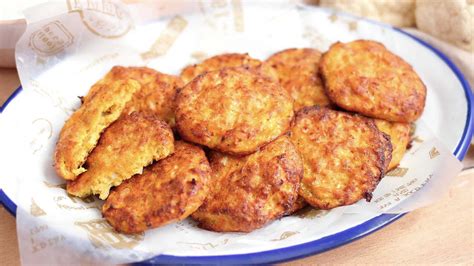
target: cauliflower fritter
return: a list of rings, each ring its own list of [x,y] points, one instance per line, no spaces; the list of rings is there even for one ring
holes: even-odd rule
[[[255,153],[244,157],[235,157],[212,151],[210,158],[212,173],[211,192],[202,205],[196,212],[192,214],[192,218],[199,222],[199,226],[205,229],[222,232],[249,232],[261,227],[267,223],[284,215],[291,209],[298,197],[298,190],[300,181],[303,174],[303,168],[301,160],[294,146],[286,136],[282,136]]]
[[[420,117],[424,109],[426,94],[426,87],[410,65],[403,60],[386,49],[384,45],[374,41],[358,40],[347,43],[334,43],[322,57],[320,65],[323,80],[327,94],[331,101],[343,109],[360,113],[367,116],[395,122],[412,122]]]
[[[134,93],[140,89],[140,84],[136,81],[127,79],[121,80],[110,80],[107,77],[98,82],[91,88],[90,92],[86,97],[88,100],[67,120],[60,133],[54,156],[54,164],[56,172],[59,176],[67,180],[74,180],[79,175],[87,170],[83,166],[86,159],[89,154],[96,145],[102,132],[112,123],[119,118],[126,105],[131,99]]]
[[[285,215],[286,216],[287,216],[291,215],[307,206],[308,205],[307,203],[302,196],[298,196],[297,200],[294,202],[293,206],[289,209]]]
[[[203,145],[222,152],[237,155],[245,155],[254,152],[263,145],[275,139],[287,130],[293,117],[293,107],[292,100],[285,90],[281,88],[279,84],[262,77],[254,72],[243,68],[226,68],[218,71],[208,72],[199,76],[187,85],[178,93],[176,105],[176,127],[181,137],[185,140]]]
[[[114,66],[104,79],[98,82],[107,84],[109,81],[132,79],[138,81],[142,87],[135,93],[122,112],[125,115],[134,112],[144,112],[156,115],[159,118],[163,120],[173,127],[175,122],[174,113],[174,101],[178,90],[184,85],[180,77],[161,73],[153,69],[145,67],[132,67]],[[88,96],[84,97],[84,102],[89,101],[89,96],[94,94],[97,89],[100,89],[100,86],[95,86],[90,91]]]
[[[207,72],[219,70],[223,68],[234,67],[246,67],[251,69],[275,81],[278,80],[277,74],[271,67],[264,63],[259,60],[252,58],[247,54],[230,53],[213,56],[205,60],[199,64],[193,65],[188,66],[183,69],[181,73],[181,77],[186,84],[192,80],[199,75]]]
[[[380,137],[382,144],[385,148],[384,153],[385,160],[384,161],[384,175],[388,172],[392,159],[393,148],[390,136],[381,130],[376,126],[379,130],[381,132]],[[375,119],[371,119],[374,120],[375,123]]]
[[[80,197],[84,197],[94,194],[98,194],[101,199],[107,198],[111,187],[119,185],[125,180],[136,174],[142,173],[143,168],[156,160],[164,159],[174,151],[173,134],[168,124],[152,115],[139,113],[134,113],[121,117],[104,131],[97,145],[87,159],[86,163],[87,167],[87,171],[79,176],[76,180],[68,183],[67,188],[68,193]]]
[[[154,228],[184,219],[201,206],[208,193],[208,183],[210,179],[211,169],[203,150],[196,146],[178,140],[175,144],[175,152],[170,156],[155,163],[144,170],[143,174],[139,174],[125,181],[120,185],[112,190],[102,209],[103,216],[117,231],[128,233],[140,233],[150,228]]]
[[[371,194],[385,173],[386,161],[391,153],[390,143],[385,135],[377,129],[372,119],[319,107],[305,107],[297,113],[290,132],[290,138],[297,148],[304,164],[304,176],[301,182],[299,193],[312,206],[321,209],[329,209],[339,206],[352,204],[363,198],[369,201],[371,198]]]
[[[390,122],[382,120],[376,119],[375,122],[376,125],[379,130],[390,136],[391,146],[392,144],[393,149],[390,163],[387,170],[391,170],[398,166],[404,155],[408,145],[410,141],[410,135],[411,125],[408,123],[400,123]]]
[[[291,95],[294,100],[294,109],[297,111],[306,106],[311,106],[315,105],[324,106],[330,105],[330,101],[326,95],[319,74],[319,62],[321,57],[321,53],[318,50],[309,48],[293,48],[278,52],[267,59],[266,63],[274,69],[278,75],[279,81],[283,88]]]

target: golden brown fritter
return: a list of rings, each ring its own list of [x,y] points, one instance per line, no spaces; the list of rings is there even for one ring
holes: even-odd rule
[[[159,160],[166,157],[174,151],[173,134],[168,124],[152,115],[140,113],[131,113],[133,114],[123,116],[105,130],[100,139],[98,144],[88,157],[86,163],[87,167],[87,171],[79,176],[76,180],[68,183],[67,188],[68,193],[80,197],[84,197],[94,194],[98,194],[101,199],[107,198],[110,188],[117,185],[136,174],[142,173],[143,168],[151,163],[155,160]]]
[[[388,167],[388,171],[398,166],[404,155],[407,147],[410,141],[410,135],[411,125],[408,123],[402,123],[390,122],[378,119],[376,119],[375,123],[379,130],[389,135],[393,149],[390,163]]]
[[[131,99],[134,93],[140,89],[140,84],[133,80],[113,80],[103,79],[97,83],[91,88],[91,92],[86,96],[88,100],[67,120],[61,131],[56,147],[54,158],[56,171],[59,176],[67,180],[74,180],[80,174],[86,171],[83,165],[87,157],[97,143],[103,130],[107,128],[113,122],[118,119],[126,105]]]
[[[103,207],[102,212],[106,220],[118,231],[126,233],[140,233],[150,228],[154,228],[184,219],[199,208],[208,194],[211,170],[203,150],[196,146],[178,140],[175,144],[175,152],[170,156],[155,163],[144,170],[143,174],[139,174],[125,181],[120,185],[112,190]]]
[[[363,198],[371,200],[371,193],[384,175],[385,163],[385,154],[389,155],[391,152],[390,143],[384,134],[377,129],[372,119],[319,107],[306,107],[297,112],[290,134],[290,138],[297,148],[304,164],[304,176],[301,182],[299,193],[311,205],[320,209],[330,209],[338,206],[351,204]]]
[[[259,60],[255,59],[251,57],[247,54],[230,53],[228,54],[223,54],[214,56],[205,60],[199,64],[193,65],[188,66],[183,69],[181,73],[181,77],[185,83],[188,83],[196,77],[201,74],[206,72],[219,70],[223,68],[232,67],[246,67],[255,71],[275,81],[279,80],[278,79],[277,74],[271,67],[264,63]]]
[[[307,203],[302,196],[298,196],[297,200],[294,202],[293,206],[289,209],[285,215],[291,215],[307,206],[308,205]]]
[[[181,137],[185,140],[200,144],[219,151],[236,155],[250,154],[263,145],[275,139],[287,130],[293,117],[293,107],[292,100],[285,90],[281,88],[279,84],[262,77],[250,70],[243,68],[226,68],[218,71],[208,72],[198,77],[188,84],[178,93],[176,105],[176,126]]]
[[[131,100],[127,104],[122,113],[123,114],[130,114],[133,112],[144,112],[156,115],[161,119],[168,123],[172,128],[174,125],[174,102],[178,89],[184,85],[180,77],[164,74],[150,68],[144,67],[130,67],[114,66],[104,79],[103,79],[97,83],[107,85],[110,81],[132,79],[138,81],[141,85],[141,89],[135,93]],[[90,95],[93,95],[101,86],[94,86],[89,93],[90,94],[84,98],[84,102],[88,101]]]
[[[381,133],[380,135],[380,139],[382,143],[383,146],[385,147],[384,152],[384,175],[388,172],[392,158],[393,149],[392,143],[390,139],[390,135],[387,134],[382,131],[377,127]],[[376,120],[374,119],[373,119],[374,121]]]
[[[419,118],[424,109],[426,94],[426,87],[410,65],[400,58],[389,51],[381,43],[365,40],[360,40],[347,43],[334,43],[323,56],[320,64],[321,72],[327,95],[333,103],[346,110],[357,112],[367,116],[397,122],[412,122]]]
[[[282,216],[290,210],[298,196],[299,183],[303,174],[302,162],[294,146],[286,136],[282,136],[255,153],[244,157],[235,157],[212,151],[210,158],[212,173],[211,192],[202,205],[196,212],[192,214],[192,218],[199,222],[199,226],[205,229],[222,232],[249,232],[261,227],[267,223]]]
[[[321,53],[318,50],[309,48],[293,48],[278,52],[267,59],[266,63],[275,69],[278,75],[279,81],[283,88],[286,89],[295,101],[294,106],[295,111],[307,106],[319,105],[320,106],[326,106],[331,103],[325,93],[319,74],[319,62],[321,57]]]

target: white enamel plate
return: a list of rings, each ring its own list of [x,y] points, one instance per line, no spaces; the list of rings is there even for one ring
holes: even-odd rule
[[[232,13],[220,20],[211,12],[182,14],[179,19],[186,22],[186,27],[166,54],[160,58],[145,62],[150,66],[166,73],[177,74],[182,67],[188,64],[197,62],[198,55],[210,56],[225,52],[247,52],[255,58],[264,59],[271,54],[280,50],[293,47],[314,47],[324,52],[335,40],[345,42],[357,39],[371,39],[381,42],[390,50],[404,59],[413,66],[427,87],[428,91],[425,110],[421,119],[458,159],[463,159],[471,140],[473,128],[472,108],[473,100],[470,88],[460,71],[456,67],[446,56],[426,43],[398,29],[385,25],[317,8],[302,6],[290,9],[276,5],[245,5],[238,21]],[[383,227],[402,215],[380,215],[376,217],[360,215],[343,226],[328,228],[324,237],[304,236],[299,242],[287,242],[267,248],[251,242],[243,249],[195,250],[173,249],[148,261],[158,263],[268,263],[289,260],[325,251],[352,241]],[[35,102],[35,92],[19,88],[8,100],[0,110],[0,141],[9,148],[8,143],[17,141],[24,136],[21,125],[29,114],[36,114],[51,117],[52,124],[61,123],[67,116],[51,102]],[[131,60],[118,57],[87,75],[82,76],[79,68],[72,76],[70,69],[80,64],[85,55],[78,53],[61,59],[38,77],[38,81],[53,87],[59,83],[64,89],[73,90],[80,87],[75,95],[83,95],[94,81],[100,78],[112,64],[130,64]],[[129,50],[146,51],[153,43],[157,33],[164,29],[173,18],[165,18],[137,26],[125,42]],[[17,209],[17,185],[14,175],[12,171],[12,176],[0,176],[0,201],[14,216]],[[24,155],[11,148],[7,149],[1,147],[0,157],[4,166],[13,165]],[[40,149],[40,142],[18,144]],[[73,97],[69,97],[64,102],[79,102]],[[116,46],[110,48],[111,53],[124,47]],[[63,77],[58,69],[67,69]],[[91,51],[99,51],[99,48],[87,47]],[[50,163],[50,158],[43,158],[44,162]],[[26,168],[31,162],[23,162]],[[37,120],[38,125],[44,122]]]

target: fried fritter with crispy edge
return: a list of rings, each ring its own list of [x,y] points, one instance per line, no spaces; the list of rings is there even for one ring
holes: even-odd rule
[[[277,72],[279,81],[282,86],[292,97],[295,100],[294,105],[295,112],[296,111],[306,106],[320,105],[318,106],[327,106],[331,104],[325,93],[322,82],[319,75],[319,62],[321,58],[321,54],[318,50],[309,48],[291,48],[275,53],[265,61],[271,67]]]
[[[103,217],[118,231],[126,233],[139,233],[151,228],[155,228],[176,221],[183,220],[200,207],[208,194],[208,184],[210,180],[211,168],[203,150],[199,147],[178,140],[175,144],[175,152],[170,156],[155,163],[144,170],[143,174],[139,174],[125,181],[120,185],[113,189],[102,208]]]
[[[184,82],[188,83],[196,77],[201,74],[211,71],[215,71],[223,68],[234,67],[247,67],[277,82],[278,78],[277,73],[270,66],[259,60],[252,58],[247,54],[229,53],[214,56],[209,58],[198,64],[188,66],[183,69],[181,73],[181,77]]]
[[[402,159],[406,151],[408,145],[410,141],[410,136],[411,124],[407,123],[402,123],[390,122],[383,120],[375,119],[375,123],[378,129],[383,132],[389,135],[390,139],[393,149],[389,166],[388,165],[388,170],[391,170],[397,167]]]
[[[384,175],[388,172],[390,164],[392,160],[393,147],[392,144],[391,140],[390,135],[387,134],[379,129],[380,133],[381,131],[380,139],[382,143],[383,146],[385,147],[384,152],[384,158],[385,156],[384,165]],[[375,119],[371,119],[374,121],[375,123]],[[377,129],[379,128],[376,125]],[[384,177],[383,175],[382,179]]]
[[[331,101],[343,109],[360,113],[367,116],[395,122],[412,122],[420,117],[424,109],[426,96],[426,88],[421,79],[409,64],[386,49],[384,45],[374,41],[360,40],[347,43],[334,43],[322,57],[320,65],[323,80],[327,94]]]
[[[285,216],[287,216],[291,215],[307,206],[308,204],[302,196],[298,196],[297,200],[296,200],[291,208],[286,212]]]
[[[363,198],[370,200],[371,194],[385,173],[386,161],[391,153],[390,141],[386,135],[379,131],[372,120],[361,116],[319,107],[305,107],[297,113],[290,132],[290,138],[297,148],[304,164],[304,176],[301,182],[299,193],[312,206],[321,209],[329,209],[339,206],[352,204]]]
[[[119,185],[125,180],[130,178],[136,174],[142,173],[144,167],[150,164],[155,160],[160,160],[174,152],[173,134],[168,124],[154,116],[149,114],[137,113],[133,113],[121,117],[104,131],[97,145],[88,157],[86,162],[88,170],[73,181],[68,183],[67,188],[67,192],[75,196],[84,197],[94,194],[98,194],[101,199],[107,198],[111,187]]]
[[[286,135],[284,135],[265,146],[260,150],[250,155],[242,157],[235,157],[212,151],[210,158],[212,173],[211,192],[202,205],[191,217],[198,222],[199,227],[209,230],[221,232],[249,232],[263,226],[267,223],[284,215],[291,209],[298,197],[298,190],[300,181],[303,174],[303,168],[301,160],[295,148]]]
[[[203,145],[222,152],[237,155],[245,155],[254,152],[263,145],[275,139],[287,130],[293,117],[293,107],[292,100],[285,90],[277,83],[269,80],[244,68],[226,68],[218,71],[208,72],[198,77],[188,84],[178,93],[176,105],[176,127],[181,137],[185,140]]]
[[[88,101],[83,103],[79,109],[73,113],[71,117],[67,120],[60,133],[54,156],[54,164],[56,172],[59,176],[67,180],[74,180],[79,175],[87,170],[83,165],[87,157],[97,143],[103,130],[119,118],[127,103],[131,100],[133,95],[140,89],[140,84],[136,81],[127,79],[114,81],[103,79],[94,85],[91,89],[91,93],[87,95]]]
[[[132,67],[114,66],[108,74],[98,83],[108,83],[115,80],[133,79],[137,81],[141,84],[141,89],[136,92],[132,98],[126,105],[121,114],[130,114],[133,112],[144,112],[156,115],[173,127],[175,123],[174,110],[174,103],[177,92],[184,85],[180,77],[175,76],[162,73],[147,67]],[[89,101],[89,95],[93,95],[101,86],[94,86],[90,91],[88,96],[84,97],[84,102]]]

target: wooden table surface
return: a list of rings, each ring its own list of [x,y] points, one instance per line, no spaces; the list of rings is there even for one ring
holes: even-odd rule
[[[440,197],[438,202],[430,206],[411,212],[400,219],[378,231],[364,238],[321,254],[294,261],[287,263],[291,265],[326,264],[397,264],[401,263],[420,264],[429,264],[433,263],[448,264],[460,263],[473,265],[474,261],[474,225],[473,221],[474,211],[473,201],[474,187],[474,169],[464,171],[458,176],[447,194]],[[19,255],[15,223],[15,218],[0,206],[0,251],[1,265],[19,265]],[[2,104],[19,85],[18,77],[15,69],[0,69],[0,104]],[[474,147],[471,148],[463,163],[466,167],[474,165]]]

